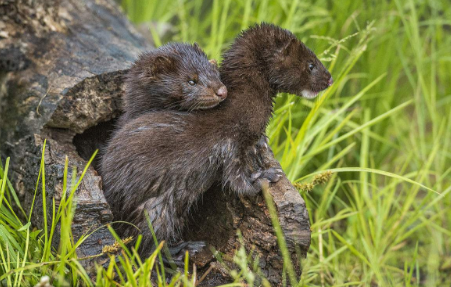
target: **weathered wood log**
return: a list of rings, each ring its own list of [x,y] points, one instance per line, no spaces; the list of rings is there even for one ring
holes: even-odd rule
[[[61,198],[64,161],[68,155],[70,165],[76,167],[79,175],[94,150],[104,145],[114,127],[115,120],[121,113],[121,97],[123,93],[122,75],[138,54],[149,46],[127,21],[113,2],[108,0],[60,1],[26,1],[14,0],[0,4],[0,150],[3,159],[7,156],[11,156],[13,181],[26,209],[30,207],[38,172],[43,141],[47,138],[46,158],[47,188],[48,204],[52,197]],[[259,257],[260,267],[265,276],[273,283],[281,282],[283,264],[264,199],[261,195],[253,198],[240,198],[217,185],[211,188],[198,203],[185,234],[185,240],[201,240],[222,253],[224,258],[231,258],[239,245],[237,230],[241,230],[244,246]],[[308,216],[304,201],[285,176],[276,184],[271,185],[269,191],[276,205],[280,222],[290,251],[294,259],[298,248],[304,256],[310,244],[310,232]],[[96,171],[97,162],[89,169],[77,193],[77,208],[72,229],[75,238],[111,221],[112,215],[102,193],[101,178]],[[229,280],[208,249],[191,258],[200,271],[215,266],[203,283],[206,287]],[[78,256],[83,257],[101,253],[102,246],[113,243],[113,239],[106,228],[102,228],[89,237],[78,250]],[[33,223],[42,227],[42,202],[36,202]],[[280,166],[269,148],[261,151],[268,165]],[[87,267],[92,266],[93,261],[83,261]]]

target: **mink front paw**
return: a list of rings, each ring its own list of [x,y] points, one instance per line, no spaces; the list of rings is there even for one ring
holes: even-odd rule
[[[256,182],[260,181],[262,179],[267,179],[269,182],[274,183],[278,182],[282,176],[284,174],[283,173],[282,169],[276,168],[268,168],[268,169],[254,173],[252,176],[252,179]]]

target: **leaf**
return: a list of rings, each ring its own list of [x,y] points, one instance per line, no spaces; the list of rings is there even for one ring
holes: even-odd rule
[[[29,228],[31,224],[31,222],[28,222],[28,223],[24,225],[16,231],[24,231],[28,229],[29,229]]]

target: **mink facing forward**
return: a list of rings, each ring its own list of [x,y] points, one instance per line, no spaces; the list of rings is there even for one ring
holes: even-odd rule
[[[215,107],[227,97],[227,89],[220,79],[220,75],[216,62],[208,59],[206,55],[197,44],[171,43],[143,54],[139,58],[129,70],[125,77],[124,113],[113,126],[122,127],[126,122],[148,112],[159,110],[179,110],[186,111],[206,109]],[[85,132],[83,137],[77,136],[73,141],[79,146],[84,146],[79,152],[84,159],[88,160],[97,148],[103,153],[112,129],[106,124],[102,123],[97,129]],[[99,165],[97,158],[92,163],[97,169]],[[99,141],[99,129],[103,139]]]
[[[127,73],[125,81],[124,112],[120,120],[119,126],[147,112],[166,109],[188,111],[215,107],[227,97],[227,90],[221,81],[219,72],[216,63],[208,60],[206,55],[197,44],[192,45],[183,43],[171,43],[147,53],[142,54]]]
[[[260,190],[259,181],[263,178],[274,179],[274,170],[260,170],[255,165],[255,146],[262,137],[273,110],[273,99],[278,92],[287,92],[312,97],[332,84],[331,76],[314,54],[290,32],[270,24],[261,24],[244,31],[225,54],[220,70],[222,82],[228,87],[228,99],[213,109],[184,113],[173,111],[161,111],[145,114],[128,123],[115,134],[102,161],[105,195],[112,208],[115,219],[131,222],[141,229],[143,236],[140,253],[146,256],[153,248],[152,236],[146,222],[145,213],[148,214],[159,240],[165,240],[173,244],[177,242],[191,206],[213,183],[218,181],[238,194],[255,194]],[[122,236],[136,236],[138,232],[134,227],[123,225],[119,231]]]

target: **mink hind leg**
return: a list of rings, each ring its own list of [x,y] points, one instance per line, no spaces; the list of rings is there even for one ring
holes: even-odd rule
[[[142,240],[138,252],[144,258],[149,256],[155,251],[156,247],[155,241],[151,229],[152,228],[159,245],[162,241],[166,241],[165,248],[168,250],[163,250],[162,254],[166,263],[174,263],[178,266],[182,266],[184,262],[184,258],[186,251],[192,256],[203,249],[206,245],[204,241],[182,241],[181,234],[186,223],[187,213],[176,214],[175,209],[170,200],[166,200],[165,196],[161,196],[150,198],[133,211],[126,221],[130,222],[136,226],[128,225],[123,232],[124,237],[131,236],[135,238],[142,233]],[[151,225],[149,227],[149,220]]]

